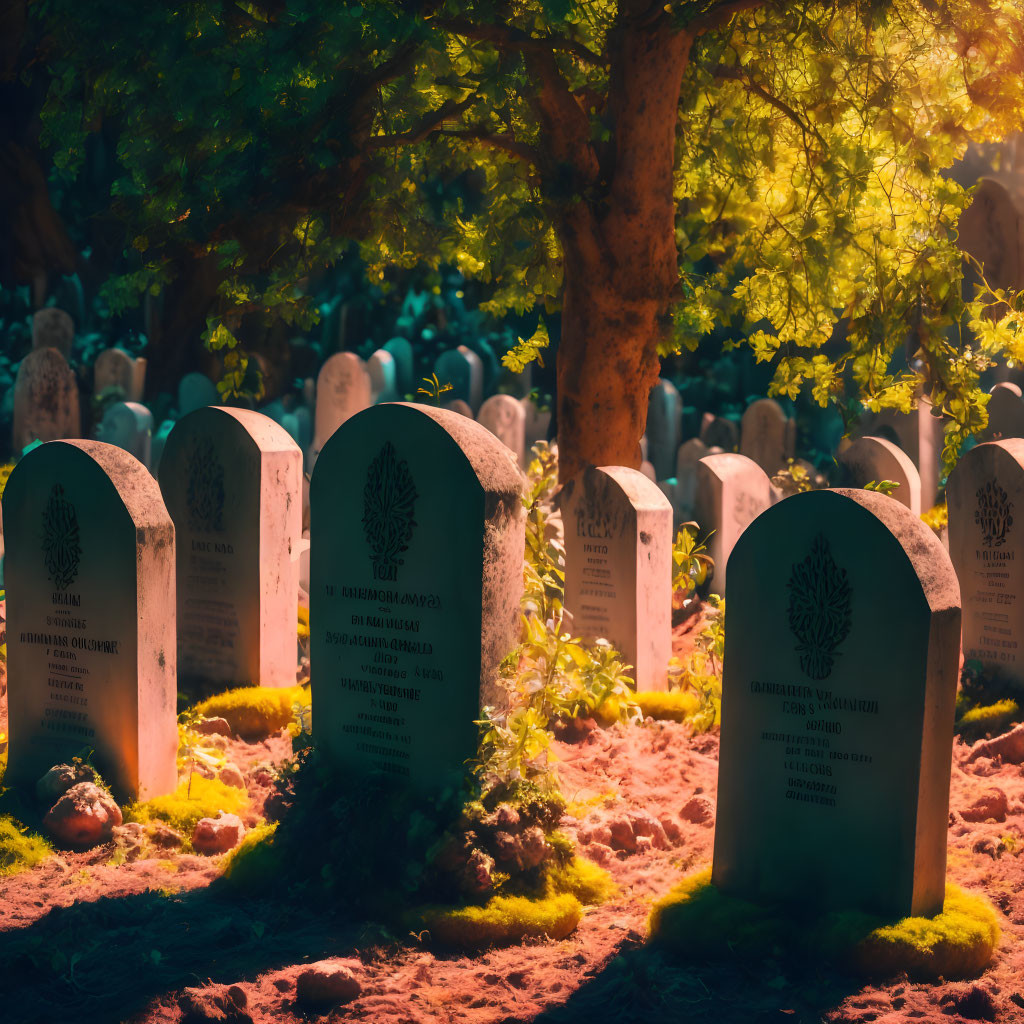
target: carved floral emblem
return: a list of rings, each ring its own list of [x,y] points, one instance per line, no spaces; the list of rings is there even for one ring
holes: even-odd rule
[[[43,543],[44,563],[50,579],[58,590],[65,590],[77,576],[81,554],[79,527],[75,507],[66,496],[63,488],[58,484],[53,487],[43,515]]]
[[[413,518],[417,493],[407,462],[398,458],[393,445],[387,441],[369,467],[364,492],[364,533],[369,547],[374,579],[380,581],[394,581],[403,560],[400,556],[407,548],[416,524]]]
[[[990,548],[1002,546],[1006,541],[1009,530],[1013,523],[1014,504],[1009,500],[1007,492],[994,481],[989,481],[977,489],[976,495],[978,504],[975,513],[975,523],[982,529],[982,542],[984,546]]]
[[[800,657],[801,668],[811,679],[824,679],[831,673],[839,646],[847,636],[851,627],[851,592],[847,571],[836,566],[826,537],[820,533],[813,543],[810,554],[801,562],[794,565],[787,586],[789,592],[788,615],[790,628],[798,642],[796,649]]]
[[[224,478],[224,469],[210,438],[196,437],[192,441],[188,462],[189,468],[186,500],[188,509],[190,529],[197,532],[220,532],[224,531],[223,516],[225,499]]]

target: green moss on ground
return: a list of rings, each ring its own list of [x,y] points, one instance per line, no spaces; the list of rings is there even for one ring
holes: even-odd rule
[[[294,719],[293,704],[302,704],[305,708],[310,706],[309,688],[301,686],[277,688],[271,687],[247,686],[232,689],[204,700],[195,706],[194,711],[203,717],[210,718],[222,717],[228,722],[234,733],[246,740],[262,739],[288,726]]]
[[[224,877],[243,887],[257,886],[270,879],[277,873],[279,866],[279,858],[271,843],[271,839],[277,828],[277,823],[268,823],[264,822],[247,832],[241,843],[227,854],[222,864]]]
[[[145,824],[154,820],[161,820],[183,834],[189,849],[194,828],[199,820],[206,817],[216,817],[219,812],[238,814],[245,810],[248,805],[248,796],[244,790],[230,786],[216,779],[209,779],[193,774],[190,787],[188,780],[183,781],[173,793],[141,803],[131,803],[123,809],[124,820]]]
[[[49,843],[42,837],[32,833],[9,815],[0,816],[0,876],[12,875],[21,871],[31,868],[47,859],[53,851]]]
[[[651,940],[682,954],[707,957],[765,954],[779,947],[795,947],[799,955],[834,960],[844,967],[872,977],[889,976],[905,971],[916,980],[957,979],[976,976],[989,963],[999,939],[998,918],[986,900],[947,884],[944,910],[934,918],[908,917],[892,924],[861,913],[834,913],[806,919],[795,927],[791,911],[758,904],[720,893],[711,883],[709,870],[686,877],[654,906],[648,923]]]
[[[700,709],[701,703],[699,696],[691,691],[676,690],[667,692],[657,691],[639,691],[635,696],[645,718],[683,722],[690,718]]]
[[[967,741],[973,741],[987,734],[1000,734],[1021,718],[1021,710],[1016,700],[1008,697],[991,704],[972,707],[962,713],[956,722],[954,731],[959,734]]]

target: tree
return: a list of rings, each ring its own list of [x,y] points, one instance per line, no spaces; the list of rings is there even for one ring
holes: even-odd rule
[[[468,105],[458,127],[443,126],[419,156],[419,172],[441,160],[475,165],[485,172],[489,199],[477,215],[455,218],[440,253],[499,285],[492,309],[523,308],[539,300],[562,309],[562,335],[558,358],[558,425],[563,479],[587,463],[637,465],[649,390],[658,377],[658,354],[690,346],[716,325],[729,324],[760,360],[775,360],[774,393],[793,396],[806,385],[822,405],[857,385],[869,406],[908,409],[921,382],[947,418],[947,458],[986,417],[977,375],[996,351],[1020,351],[1016,320],[1004,319],[998,328],[983,320],[984,298],[965,307],[960,295],[961,261],[954,228],[968,194],[941,175],[972,139],[996,136],[1020,121],[1024,37],[1018,5],[1006,2],[899,0],[890,3],[686,2],[663,6],[640,0],[612,2],[453,0],[426,19],[446,32],[445,44],[458,78],[437,83],[438,95]],[[889,370],[909,331],[914,333],[919,374]],[[375,238],[384,259],[408,259],[419,242],[404,238]],[[971,319],[978,342],[946,329]]]

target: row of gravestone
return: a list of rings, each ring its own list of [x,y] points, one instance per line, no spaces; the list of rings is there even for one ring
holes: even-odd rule
[[[730,560],[720,776],[713,877],[721,887],[747,896],[777,898],[897,913],[928,913],[941,906],[960,611],[957,583],[947,553],[916,515],[886,496],[861,491],[818,491],[791,497],[767,509],[742,535]],[[207,409],[187,418],[169,442],[160,479],[184,476],[162,492],[140,463],[115,448],[88,440],[39,446],[19,463],[3,496],[11,547],[8,617],[11,781],[32,780],[53,764],[89,746],[121,791],[148,796],[174,787],[176,622],[202,629],[202,643],[244,639],[237,602],[257,608],[255,631],[294,637],[294,611],[275,626],[264,598],[277,572],[260,572],[272,537],[295,537],[298,447],[258,414]],[[481,425],[446,411],[383,404],[350,419],[323,448],[312,482],[312,524],[317,543],[310,597],[314,737],[346,780],[377,770],[417,786],[436,786],[474,752],[480,704],[496,704],[493,673],[517,635],[524,530],[520,473],[496,440]],[[565,597],[578,616],[591,600],[597,613],[638,584],[642,569],[667,555],[651,531],[666,499],[641,473],[614,469],[588,471],[566,488],[567,559],[588,569]],[[221,586],[236,594],[188,606],[195,588]],[[238,522],[240,487],[261,513]],[[290,551],[279,550],[279,572],[291,572]],[[215,644],[207,669],[233,648]]]

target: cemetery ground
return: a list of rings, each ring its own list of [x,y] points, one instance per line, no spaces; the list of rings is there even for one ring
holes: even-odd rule
[[[562,823],[583,854],[609,871],[617,889],[606,902],[588,908],[572,934],[465,952],[313,899],[292,885],[239,893],[221,878],[230,855],[201,856],[121,828],[117,840],[86,851],[57,850],[33,868],[0,878],[0,962],[3,966],[2,1017],[8,1022],[125,1021],[133,1022],[362,1020],[387,1022],[618,1021],[815,1022],[1024,1020],[1024,736],[1020,727],[990,741],[954,741],[950,806],[948,879],[971,893],[985,895],[998,910],[1001,938],[991,965],[976,979],[924,981],[901,975],[871,979],[773,948],[759,955],[679,955],[647,941],[650,908],[683,877],[710,865],[715,821],[718,731],[695,732],[690,723],[647,719],[640,724],[601,726],[590,720],[553,741],[561,788],[569,804]],[[292,753],[292,735],[286,727],[259,738],[215,734],[206,738],[240,769],[247,799],[239,814],[250,829],[263,820],[272,769]],[[323,960],[352,972],[331,1000],[310,1002],[308,972]],[[674,629],[673,651],[685,658],[696,632],[693,620]]]

